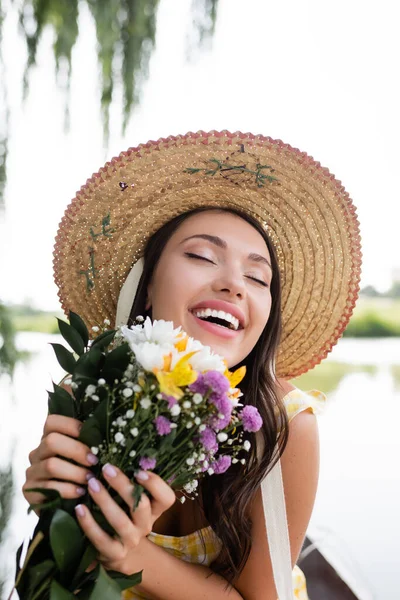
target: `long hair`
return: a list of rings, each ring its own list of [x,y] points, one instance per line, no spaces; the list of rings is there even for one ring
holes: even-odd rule
[[[287,443],[288,431],[288,424],[286,412],[277,390],[278,384],[275,374],[275,359],[281,332],[281,292],[278,262],[274,248],[267,234],[256,219],[238,210],[229,208],[201,207],[179,215],[160,228],[148,241],[144,254],[144,269],[132,307],[128,324],[132,323],[137,315],[147,315],[145,308],[147,289],[165,245],[173,234],[188,217],[198,213],[211,210],[231,213],[245,220],[263,237],[270,253],[273,275],[271,283],[271,308],[268,321],[254,348],[240,364],[246,366],[246,375],[240,386],[243,393],[243,403],[257,407],[263,420],[262,434],[264,445],[261,459],[257,459],[256,435],[248,432],[245,437],[251,442],[250,453],[244,452],[242,458],[246,459],[245,467],[240,461],[223,474],[216,476],[205,476],[201,481],[199,498],[204,516],[222,542],[222,549],[218,557],[211,565],[212,569],[224,577],[229,583],[234,584],[247,561],[251,548],[251,506],[261,482],[281,455]],[[274,452],[276,445],[279,453]]]

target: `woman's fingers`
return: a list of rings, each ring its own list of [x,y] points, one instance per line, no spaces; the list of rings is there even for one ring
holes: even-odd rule
[[[148,521],[150,524],[150,528],[148,532],[140,531],[124,511],[113,499],[102,484],[96,478],[91,478],[88,484],[88,490],[91,496],[101,510],[108,522],[113,528],[122,541],[129,547],[134,547],[139,544],[141,537],[148,534],[151,530],[151,511],[148,509]],[[134,486],[128,481],[131,494]],[[132,505],[132,497],[131,502]]]
[[[26,470],[26,482],[58,479],[64,481],[73,482],[77,484],[87,484],[88,479],[94,475],[88,468],[81,467],[56,456],[51,456],[51,457],[34,464]]]
[[[104,531],[97,523],[86,506],[80,504],[75,507],[77,518],[83,530],[88,538],[96,548],[100,554],[106,557],[113,557],[113,560],[119,560],[123,555],[125,551],[121,543],[108,535]]]
[[[77,438],[79,435],[83,423],[73,418],[60,415],[53,414],[48,416],[44,425],[43,436],[47,436],[49,433],[54,432]]]
[[[154,473],[147,471],[139,471],[136,477],[137,481],[147,490],[149,491],[152,497],[151,504],[151,508],[154,522],[160,515],[171,507],[175,503],[176,499],[175,493],[171,487],[160,477]],[[136,510],[134,514],[136,515]]]
[[[43,438],[38,448],[35,456],[33,462],[41,461],[49,457],[57,455],[74,460],[78,463],[83,465],[92,466],[98,463],[98,459],[90,450],[86,445],[79,441],[60,433],[55,432],[51,432]]]

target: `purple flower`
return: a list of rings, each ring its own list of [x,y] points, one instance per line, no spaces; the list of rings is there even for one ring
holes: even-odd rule
[[[156,426],[157,431],[160,436],[167,435],[171,432],[171,425],[170,421],[165,417],[163,416],[159,416],[154,419],[154,422]]]
[[[241,415],[241,417],[243,424],[243,430],[250,432],[255,432],[259,430],[262,426],[263,422],[261,417],[256,407],[248,405],[243,408]]]
[[[139,462],[141,469],[146,470],[151,470],[155,468],[157,462],[155,458],[146,457],[142,457]]]
[[[215,396],[218,397],[226,395],[230,388],[230,384],[227,378],[221,373],[217,371],[209,371],[204,374],[204,380],[211,389],[211,396]]]
[[[231,456],[227,455],[221,455],[216,461],[211,464],[213,465],[211,465],[213,469],[215,474],[221,474],[225,472],[231,465]]]
[[[164,400],[167,401],[168,405],[168,409],[170,409],[177,403],[177,399],[172,396],[166,395],[167,394],[162,394]]]
[[[207,426],[200,434],[200,441],[201,443],[207,451],[216,452],[218,449],[218,445],[215,432]]]
[[[193,393],[198,393],[204,396],[209,390],[209,387],[207,382],[206,382],[204,374],[200,373],[199,373],[197,378],[196,381],[189,385],[189,390]]]

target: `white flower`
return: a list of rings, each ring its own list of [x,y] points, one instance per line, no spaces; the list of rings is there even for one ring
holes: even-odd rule
[[[218,442],[224,442],[228,439],[228,435],[226,433],[222,432],[217,435]]]
[[[125,381],[125,386],[131,388],[135,387],[134,386],[133,382],[129,381],[127,381],[126,383]]]
[[[145,320],[143,316],[139,315],[138,315],[135,320],[139,323],[143,323],[144,321]]]
[[[233,439],[229,439],[227,442],[228,445],[232,445],[234,440]]]
[[[147,371],[152,371],[155,369],[162,369],[164,364],[164,356],[176,350],[173,346],[161,345],[151,342],[146,341],[138,344],[129,344],[139,364]]]
[[[76,390],[78,388],[78,384],[76,382],[72,382],[71,384],[71,388],[72,390]]]
[[[121,432],[117,432],[114,437],[116,443],[123,443],[125,439],[125,437]]]
[[[176,404],[171,407],[170,412],[172,416],[177,416],[179,415],[181,411],[181,407],[177,404]]]
[[[146,397],[145,397],[140,400],[140,404],[143,409],[147,409],[150,408],[151,404],[151,402],[150,398]]]
[[[238,463],[238,459],[234,457],[232,460],[233,465],[234,464]]]
[[[94,446],[90,448],[92,449],[91,450],[92,454],[97,455],[99,451],[99,448]]]
[[[120,427],[124,427],[126,424],[126,422],[121,416],[116,419],[115,424]]]
[[[208,460],[204,460],[203,465],[203,467],[207,469],[209,467],[209,463]]]
[[[121,331],[123,336],[127,341],[132,349],[132,345],[139,344],[146,342],[150,342],[161,345],[165,345],[167,344],[173,346],[183,335],[181,327],[175,328],[172,321],[158,320],[151,321],[151,320],[148,316],[142,325],[136,325],[129,328],[126,326],[121,326]]]
[[[199,431],[201,432],[205,430],[206,429],[206,425],[204,424],[203,424],[199,426]]]
[[[140,393],[142,391],[142,387],[140,385],[136,384],[132,388],[135,393]]]
[[[99,327],[98,326],[94,326],[91,328],[93,332],[97,332],[99,331]]]
[[[96,386],[91,384],[86,387],[85,394],[88,396],[92,396],[96,391]]]
[[[133,390],[131,388],[127,387],[123,389],[122,393],[125,398],[129,398],[130,397],[133,395]]]
[[[190,359],[190,363],[193,369],[200,372],[211,370],[215,370],[224,373],[226,369],[226,366],[223,359],[220,355],[214,353],[209,346],[203,346],[200,342],[189,337],[186,348],[185,354],[189,352],[196,351],[196,352]]]
[[[199,417],[195,417],[194,421],[196,425],[200,425],[201,421],[201,419]]]
[[[66,386],[67,385],[70,386],[72,382],[72,379],[70,378],[66,378],[64,382]]]
[[[94,394],[91,396],[91,397],[93,401],[99,401],[99,396]]]
[[[136,412],[132,409],[129,409],[126,413],[126,418],[130,419],[134,417],[135,413]]]
[[[103,323],[105,324],[103,325],[110,326],[110,324],[111,324],[109,319],[104,319]]]
[[[133,437],[137,437],[139,432],[137,427],[133,427],[135,428],[130,429],[130,432]]]
[[[246,462],[244,458],[240,460],[241,464],[245,465]]]
[[[179,500],[181,503],[182,504],[186,501],[186,497],[185,496],[181,496],[183,497],[179,498]]]
[[[245,451],[249,451],[251,447],[251,444],[249,440],[246,440],[245,442],[244,440],[243,447]]]
[[[98,381],[98,385],[104,385],[106,384],[106,380],[104,378],[100,378]]]
[[[196,480],[192,480],[183,486],[186,492],[189,494],[193,492],[197,489],[198,485],[198,481]]]
[[[191,402],[187,400],[185,401],[184,401],[182,405],[184,407],[182,408],[189,409],[191,406]]]
[[[189,421],[186,423],[186,428],[189,429],[193,427],[193,422]]]
[[[136,452],[137,451],[133,450],[129,452],[129,456],[132,458],[136,456]]]
[[[200,453],[199,457],[199,461],[204,461],[206,456],[204,453]]]
[[[172,429],[177,428],[177,424],[175,423],[170,423],[170,428]]]
[[[203,400],[203,396],[201,394],[197,393],[196,392],[193,396],[193,401],[195,405],[200,404]]]
[[[187,465],[191,466],[193,465],[195,461],[193,457],[191,457],[187,459],[186,462]]]
[[[214,474],[214,470],[211,466],[207,471],[209,475],[210,475]]]

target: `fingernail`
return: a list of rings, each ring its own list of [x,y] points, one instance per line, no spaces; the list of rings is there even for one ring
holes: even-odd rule
[[[86,480],[88,481],[96,476],[91,472],[88,472],[86,475]]]
[[[117,476],[117,472],[115,468],[111,465],[108,462],[107,464],[103,466],[103,471],[106,476],[112,477],[112,478]]]
[[[94,477],[89,480],[88,485],[93,492],[99,492],[101,488],[99,483],[95,477]]]
[[[95,465],[98,463],[98,459],[93,453],[89,452],[87,455],[87,460],[91,465]]]
[[[83,517],[85,514],[85,510],[83,506],[84,505],[78,504],[75,508],[76,513],[79,517]]]
[[[149,476],[147,472],[143,471],[138,471],[135,476],[138,479],[142,481],[145,481],[149,479]]]
[[[76,490],[77,494],[80,496],[82,496],[86,494],[86,490],[85,489],[81,487],[77,487]]]

